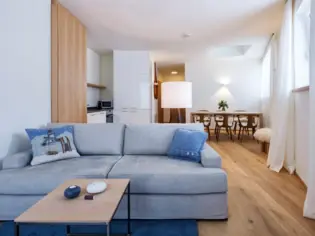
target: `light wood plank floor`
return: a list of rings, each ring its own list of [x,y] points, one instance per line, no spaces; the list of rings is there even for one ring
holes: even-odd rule
[[[296,176],[289,175],[285,170],[278,174],[267,169],[266,164],[266,156],[260,152],[260,146],[255,142],[251,140],[246,140],[243,145],[237,142],[223,141],[209,143],[222,156],[223,166],[228,175],[229,221],[199,221],[199,236],[263,236],[289,236],[293,235],[308,236],[315,236],[315,221],[303,218],[302,213],[306,190],[304,186]]]

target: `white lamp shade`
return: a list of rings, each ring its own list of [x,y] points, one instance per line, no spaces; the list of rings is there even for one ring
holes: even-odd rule
[[[182,81],[184,82],[163,82],[161,85],[162,94],[161,103],[161,107],[164,108],[191,108],[192,106],[192,83],[190,82],[186,82]]]

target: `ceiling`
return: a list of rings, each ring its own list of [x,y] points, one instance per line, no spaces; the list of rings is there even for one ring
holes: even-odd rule
[[[265,46],[271,34],[279,30],[283,11],[284,0],[244,0],[240,1],[232,0],[200,0],[196,1],[170,0],[60,0],[60,2],[86,26],[88,31],[88,47],[100,53],[115,49],[126,50],[148,50],[153,51],[157,61],[181,61],[188,56],[201,50],[226,47],[238,46],[232,50],[234,56],[235,51],[248,49],[245,54],[250,52],[252,46],[258,45]],[[255,56],[261,56],[259,49]]]
[[[165,75],[172,75],[172,72],[176,71],[174,72],[178,73],[175,75],[182,75],[182,77],[185,73],[185,64],[175,64],[171,65],[161,65],[159,66],[158,64],[158,68],[157,68],[160,74]]]

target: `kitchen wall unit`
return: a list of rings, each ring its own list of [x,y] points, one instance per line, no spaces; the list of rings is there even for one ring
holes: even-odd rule
[[[108,52],[110,53],[102,54],[101,57],[100,80],[100,84],[102,84],[106,86],[106,89],[102,89],[100,92],[100,99],[103,100],[113,100],[113,52]]]
[[[149,52],[145,51],[114,51],[113,58],[113,87],[114,109],[114,122],[129,123],[151,123],[151,112],[152,90],[152,73],[151,75],[152,65]]]
[[[87,49],[87,100],[87,106],[89,107],[93,107],[97,106],[97,103],[100,99],[100,93],[101,89],[105,89],[105,86],[100,83],[100,55],[92,50],[88,48]]]
[[[51,108],[51,112],[52,122],[63,123],[63,122],[84,123],[87,121],[86,103],[86,52],[87,48],[86,43],[86,30],[84,25],[65,8],[60,5],[57,1],[52,1],[51,8]]]

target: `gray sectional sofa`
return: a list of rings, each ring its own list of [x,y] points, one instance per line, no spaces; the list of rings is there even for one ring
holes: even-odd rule
[[[207,144],[202,152],[202,164],[167,158],[166,153],[176,129],[180,127],[190,129],[203,130],[203,126],[199,124],[159,124],[137,125],[109,124],[74,124],[74,140],[81,157],[34,166],[27,166],[23,168],[7,169],[0,170],[0,220],[12,220],[39,200],[67,179],[76,178],[131,178],[131,218],[136,219],[227,219],[228,215],[227,202],[227,175],[221,168],[221,157]],[[127,204],[126,199],[124,198],[114,218],[126,218]],[[59,126],[63,124],[51,124],[47,126]],[[5,158],[14,158],[14,156],[8,156]]]

